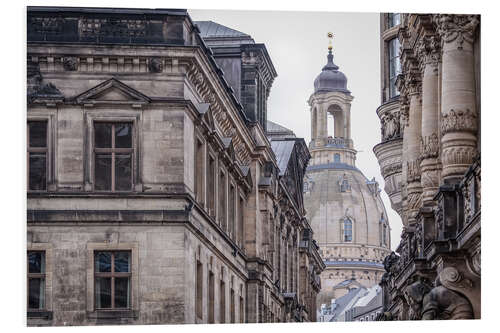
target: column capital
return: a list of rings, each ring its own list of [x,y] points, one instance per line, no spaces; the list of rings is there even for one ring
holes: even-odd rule
[[[436,26],[438,34],[440,35],[442,44],[456,42],[457,49],[462,49],[464,41],[472,44],[474,40],[474,33],[476,28],[479,24],[479,15],[465,15],[443,14],[434,14],[433,19]]]
[[[423,74],[426,65],[430,65],[437,66],[438,63],[441,62],[441,40],[438,34],[433,34],[421,37],[416,45],[416,52],[418,57],[420,70]]]

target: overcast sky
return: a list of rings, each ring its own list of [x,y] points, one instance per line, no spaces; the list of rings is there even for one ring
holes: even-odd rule
[[[251,35],[257,43],[265,44],[278,74],[273,84],[268,102],[268,119],[291,129],[300,137],[304,137],[308,144],[310,140],[310,113],[307,101],[313,91],[313,81],[326,63],[328,41],[327,32],[332,31],[334,35],[333,44],[334,62],[348,78],[348,88],[354,97],[351,108],[352,126],[352,137],[355,147],[358,151],[356,164],[370,180],[374,176],[383,190],[384,184],[377,160],[372,150],[374,145],[380,142],[380,122],[375,112],[380,103],[380,58],[379,13],[295,12],[269,11],[203,10],[188,10],[193,20],[210,20]],[[402,227],[401,220],[395,211],[390,208],[390,203],[386,193],[381,191],[391,225],[391,243],[393,250],[399,244]]]

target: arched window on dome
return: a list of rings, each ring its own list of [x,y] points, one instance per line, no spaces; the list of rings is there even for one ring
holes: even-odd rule
[[[334,156],[334,163],[340,163],[340,155],[339,153],[335,153]]]
[[[344,242],[352,242],[352,234],[353,236],[352,229],[352,221],[348,218],[347,217],[344,219],[343,226],[343,238]]]

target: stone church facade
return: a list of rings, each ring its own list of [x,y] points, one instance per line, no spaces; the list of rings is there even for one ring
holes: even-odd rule
[[[327,266],[321,275],[322,288],[317,300],[319,310],[323,304],[330,305],[332,300],[344,296],[350,289],[353,281],[367,288],[378,284],[384,272],[383,260],[390,252],[390,229],[386,211],[380,195],[380,190],[375,179],[368,179],[356,165],[356,152],[351,134],[351,104],[353,97],[347,87],[347,78],[333,61],[332,47],[330,45],[326,64],[314,82],[314,90],[309,99],[311,119],[311,141],[308,147],[312,157],[304,179],[304,198],[307,215],[319,245],[321,257]]]
[[[165,324],[200,323],[241,323],[307,321],[316,321],[316,296],[321,287],[319,275],[324,268],[303,206],[302,181],[310,156],[303,139],[277,137],[267,131],[267,98],[276,73],[264,44],[257,44],[248,35],[223,27],[234,34],[229,37],[210,32],[206,23],[194,24],[186,10],[152,10],[80,8],[28,7],[28,46],[27,173],[28,325]],[[220,49],[216,44],[224,40],[230,42]],[[287,151],[280,150],[280,142],[286,142]]]
[[[380,320],[457,319],[481,318],[481,204],[480,119],[481,112],[480,93],[480,15],[416,14],[381,14],[381,59],[382,105],[376,110],[381,122],[382,142],[374,147],[392,206],[401,217],[404,226],[399,248],[384,260],[385,272],[381,284],[384,290],[384,314]]]

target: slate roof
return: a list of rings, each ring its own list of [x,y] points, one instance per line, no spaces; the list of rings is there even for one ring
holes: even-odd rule
[[[276,157],[281,177],[285,173],[295,144],[295,140],[281,140],[279,141],[271,141],[271,147]]]
[[[247,34],[228,27],[212,21],[195,21],[194,23],[199,27],[201,37],[205,40],[211,40],[224,39],[226,44],[233,44],[235,40],[242,44],[253,44],[255,43],[251,36]]]
[[[348,293],[334,301],[336,302],[331,305],[336,307],[333,309],[332,313],[333,315],[330,321],[335,321],[336,318],[343,313],[348,305],[357,297],[358,297],[361,292],[366,292],[366,288],[356,288],[349,290]]]
[[[274,122],[268,120],[266,126],[267,127],[266,131],[266,135],[271,139],[280,138],[278,139],[287,138],[296,138],[296,137],[295,133],[291,130],[285,127]]]

